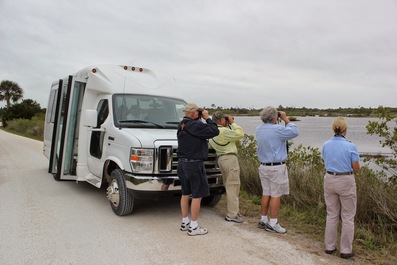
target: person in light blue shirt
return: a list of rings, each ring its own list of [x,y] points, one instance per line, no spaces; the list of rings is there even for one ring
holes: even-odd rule
[[[333,121],[332,126],[334,136],[329,140],[324,143],[322,150],[322,155],[326,169],[326,173],[324,177],[324,197],[326,205],[327,216],[326,220],[325,239],[325,254],[333,254],[336,250],[338,235],[338,228],[340,216],[342,220],[342,225],[340,241],[340,256],[345,259],[353,258],[352,245],[354,234],[354,220],[356,211],[357,199],[355,178],[353,172],[358,172],[360,168],[359,163],[360,159],[357,148],[354,144],[345,139],[348,125],[344,118],[338,117]]]
[[[288,173],[286,165],[287,155],[287,141],[293,139],[299,135],[298,129],[296,125],[290,121],[285,112],[279,111],[275,108],[270,106],[265,108],[259,113],[263,124],[256,128],[257,153],[260,164],[259,169],[259,174],[261,181],[262,190],[261,207],[261,218],[258,227],[270,232],[285,233],[286,229],[282,227],[278,222],[278,215],[281,204],[281,195],[289,195],[289,186]],[[279,119],[284,121],[284,125],[278,124]]]

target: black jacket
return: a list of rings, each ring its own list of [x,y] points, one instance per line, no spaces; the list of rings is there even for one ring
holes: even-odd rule
[[[178,145],[177,154],[178,158],[197,159],[203,160],[207,159],[208,153],[208,146],[207,139],[213,138],[219,134],[219,131],[216,123],[210,119],[207,119],[205,124],[200,120],[194,120],[185,116],[178,126],[177,137],[178,141]]]

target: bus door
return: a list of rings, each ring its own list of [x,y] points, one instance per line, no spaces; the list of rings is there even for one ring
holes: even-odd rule
[[[107,132],[103,129],[101,129],[101,125],[107,120],[109,113],[109,106],[108,99],[101,99],[98,104],[97,109],[97,124],[96,129],[92,131],[90,141],[89,149],[89,153],[87,161],[88,167],[90,171],[95,177],[86,180],[95,186],[100,187],[102,179],[102,170],[105,157],[106,156],[102,155],[106,153],[107,141]]]
[[[55,104],[55,116],[52,136],[51,149],[49,163],[49,173],[53,173],[55,180],[61,180],[65,179],[76,180],[76,169],[78,157],[77,146],[78,148],[79,127],[81,108],[86,84],[84,79],[68,76],[70,77],[59,81],[58,91]]]

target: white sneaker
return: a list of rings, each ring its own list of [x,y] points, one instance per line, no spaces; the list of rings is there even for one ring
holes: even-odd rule
[[[225,220],[230,222],[243,223],[244,221],[244,220],[240,214],[236,215],[236,217],[232,218],[231,218],[228,216],[225,217]]]
[[[208,233],[208,229],[203,227],[197,226],[197,227],[193,229],[190,226],[187,233],[190,236],[200,235],[204,235]]]
[[[268,226],[269,230],[267,229],[265,230],[278,233],[282,234],[286,233],[286,229],[282,227],[281,227],[279,223],[277,223],[273,226],[272,227],[269,223]]]

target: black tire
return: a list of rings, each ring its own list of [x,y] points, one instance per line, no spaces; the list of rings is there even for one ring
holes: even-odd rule
[[[111,172],[108,185],[107,192],[107,197],[110,203],[112,209],[115,214],[119,216],[123,216],[131,214],[133,209],[134,203],[134,198],[129,194],[125,184],[125,179],[123,170],[116,169]]]
[[[214,194],[216,195],[211,195],[207,197],[203,197],[201,203],[202,205],[209,206],[213,207],[214,206],[221,200],[222,196],[222,194]]]

